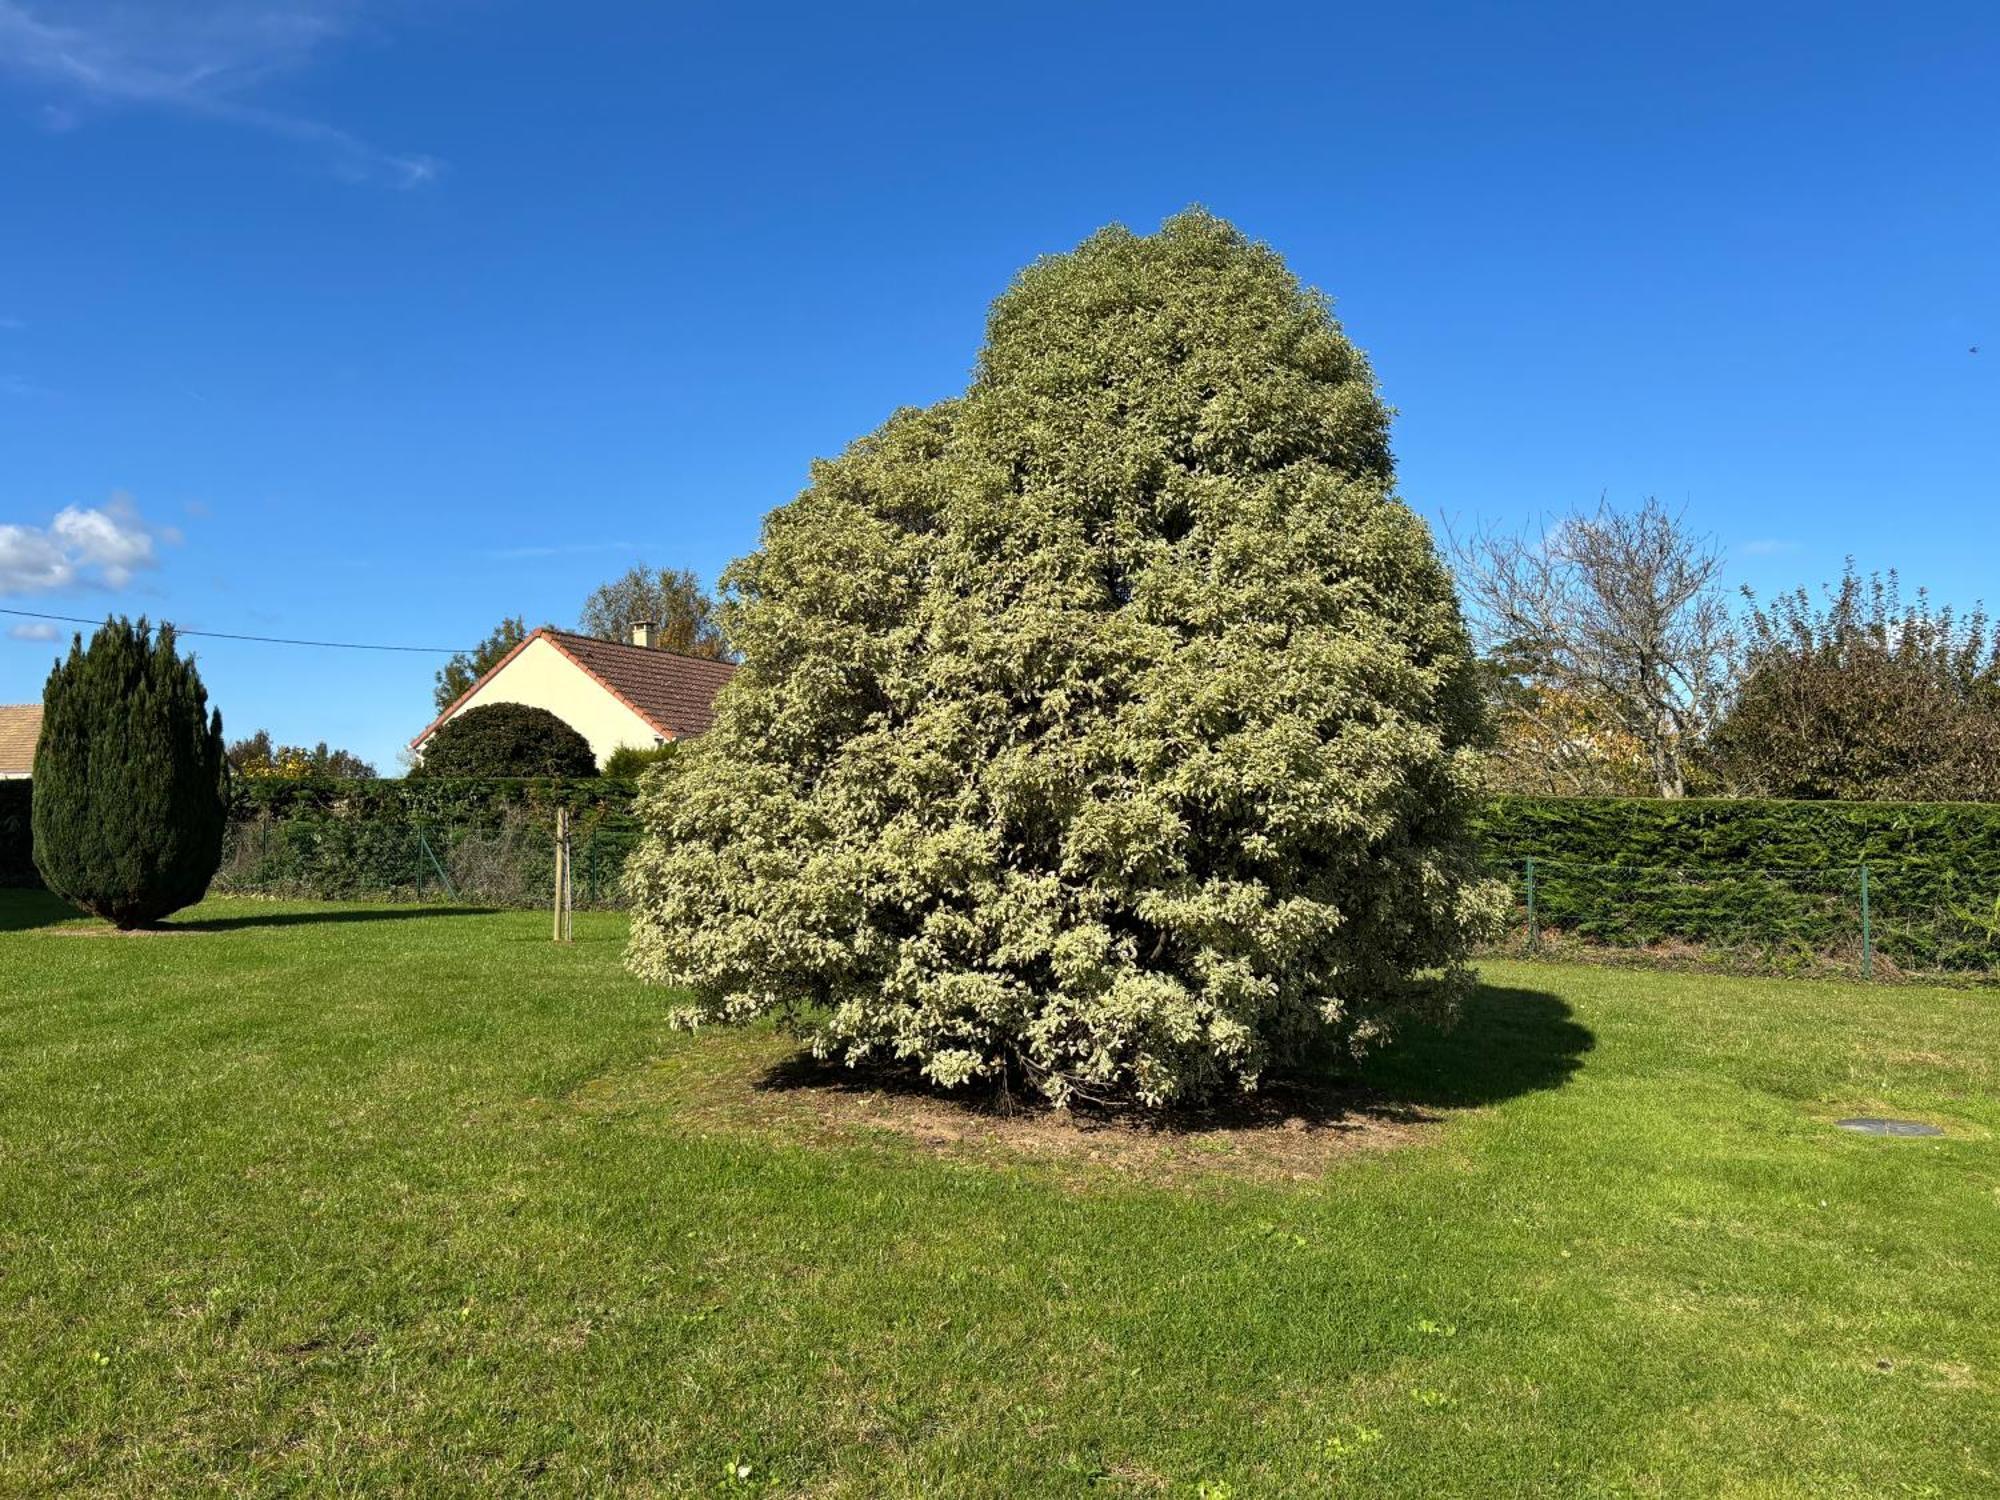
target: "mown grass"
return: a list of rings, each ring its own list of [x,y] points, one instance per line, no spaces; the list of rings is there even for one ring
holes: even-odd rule
[[[769,1129],[693,1105],[705,1076],[736,1089],[775,1052],[769,1036],[666,1031],[663,998],[622,976],[618,918],[579,913],[575,948],[555,948],[537,915],[210,902],[179,919],[192,935],[122,939],[62,935],[44,898],[0,892],[0,1492],[973,1495],[1978,1495],[2000,1492],[1999,1003],[1990,995],[1505,963],[1459,1033],[1412,1039],[1365,1070],[1375,1097],[1432,1120],[1395,1148],[1338,1154],[1306,1182],[1220,1172],[1166,1177],[913,1140],[883,1129],[801,1129],[799,1092],[774,1097]],[[1942,1141],[1864,1139],[1830,1127],[1847,1113],[1889,1113],[1942,1123]]]

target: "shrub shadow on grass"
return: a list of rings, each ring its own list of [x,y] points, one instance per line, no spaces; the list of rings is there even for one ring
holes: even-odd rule
[[[0,888],[0,932],[31,930],[77,919],[82,914],[45,889],[31,888]]]
[[[411,905],[404,907],[365,908],[336,908],[308,911],[283,911],[223,917],[206,917],[180,921],[171,919],[164,925],[171,929],[214,932],[254,928],[333,924],[494,915],[492,908]]]
[[[1524,1094],[1560,1087],[1572,1077],[1595,1044],[1594,1034],[1576,1020],[1565,1001],[1545,991],[1481,985],[1468,1000],[1456,1025],[1449,1029],[1413,1028],[1395,1043],[1362,1064],[1359,1080],[1375,1091],[1419,1108],[1462,1109],[1493,1105]]]
[[[886,1129],[942,1149],[978,1145],[1103,1164],[1146,1177],[1181,1177],[1192,1169],[1295,1180],[1319,1176],[1333,1159],[1352,1150],[1399,1145],[1416,1139],[1451,1111],[1492,1105],[1523,1094],[1561,1086],[1579,1067],[1595,1040],[1559,998],[1546,992],[1487,986],[1475,992],[1453,1030],[1417,1029],[1355,1070],[1276,1073],[1254,1094],[1221,1101],[1210,1108],[1154,1112],[1081,1106],[1067,1110],[999,1089],[943,1091],[902,1069],[851,1068],[797,1052],[772,1063],[750,1083],[751,1094],[802,1105],[823,1125]]]

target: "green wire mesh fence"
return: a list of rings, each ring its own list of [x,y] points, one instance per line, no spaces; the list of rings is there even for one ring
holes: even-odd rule
[[[1495,863],[1493,870],[1515,893],[1515,922],[1506,947],[1523,952],[1552,952],[1568,946],[1620,949],[1672,957],[1709,956],[1782,971],[1820,967],[1849,970],[1871,979],[1920,972],[2000,977],[2000,888],[1968,881],[1946,868],[1907,863],[1833,868],[1705,868],[1610,865],[1532,858]]]
[[[1617,950],[1669,959],[1712,959],[1773,972],[1840,971],[1876,978],[1924,972],[2000,979],[2000,884],[1967,879],[1948,867],[1909,862],[1814,868],[1664,867],[1575,862],[1537,857],[1495,861],[1491,869],[1514,893],[1514,921],[1502,951],[1556,955],[1568,949]],[[231,825],[215,891],[304,899],[448,900],[479,905],[539,908],[553,900],[555,853],[552,815],[516,808],[497,818],[454,825],[334,816],[253,819]],[[575,905],[601,909],[622,905],[621,871],[642,830],[630,813],[609,810],[577,815],[570,840]]]
[[[331,817],[250,820],[230,825],[221,867],[211,887],[218,893],[324,900],[444,900],[495,907],[542,907],[553,900],[555,873],[554,831],[549,817],[519,812],[494,822],[452,825]],[[577,817],[571,837],[571,873],[575,905],[589,909],[620,906],[622,868],[641,831],[635,818],[608,814]]]

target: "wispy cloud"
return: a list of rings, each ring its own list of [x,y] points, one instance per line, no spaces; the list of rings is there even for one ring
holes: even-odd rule
[[[177,544],[181,537],[174,527],[152,525],[143,518],[130,497],[120,493],[102,507],[64,507],[45,527],[0,522],[0,595],[35,594],[82,586],[121,589],[129,585],[137,572],[157,567],[159,544]]]
[[[1801,550],[1802,544],[1796,541],[1781,539],[1758,539],[1743,543],[1739,549],[1742,556],[1755,557],[1767,557],[1787,555]]]
[[[527,545],[483,550],[479,555],[488,560],[527,560],[591,554],[605,552],[633,552],[637,550],[632,542],[622,540],[539,545]]]
[[[61,632],[55,624],[46,622],[33,622],[13,625],[7,630],[10,638],[21,641],[36,642],[48,642],[57,640],[60,636]]]
[[[22,329],[26,326],[23,320],[18,317],[7,315],[0,315],[0,331],[17,331]]]
[[[57,94],[40,106],[43,125],[52,130],[76,128],[88,107],[136,107],[172,110],[285,138],[321,150],[342,177],[413,187],[435,179],[441,164],[430,156],[390,152],[325,121],[276,109],[256,101],[256,91],[278,75],[301,68],[354,32],[361,0],[176,0],[142,5],[106,0],[0,0],[0,66]]]

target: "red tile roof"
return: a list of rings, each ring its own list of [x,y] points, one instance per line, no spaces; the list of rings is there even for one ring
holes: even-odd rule
[[[640,647],[543,627],[528,635],[471,686],[411,742],[417,747],[535,639],[543,638],[653,727],[663,738],[674,739],[703,733],[713,723],[715,694],[737,669],[732,663],[683,655],[658,648]]]
[[[733,663],[683,655],[658,648],[641,647],[565,632],[544,630],[551,642],[668,738],[701,734],[713,724],[715,695],[737,670]]]

